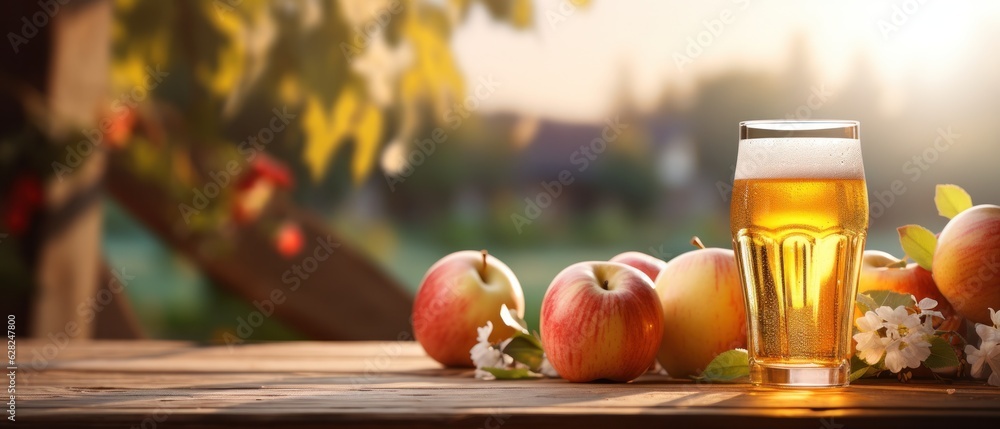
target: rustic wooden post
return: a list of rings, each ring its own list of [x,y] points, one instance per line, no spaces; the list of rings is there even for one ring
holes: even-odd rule
[[[10,46],[4,46],[2,72],[15,92],[23,90],[39,95],[45,111],[46,132],[57,138],[71,138],[80,134],[81,128],[95,123],[99,107],[107,92],[112,3],[106,0],[74,1],[13,2],[5,6],[4,33]],[[101,266],[100,246],[102,214],[98,196],[104,169],[105,155],[96,148],[71,173],[58,178],[50,174],[44,185],[44,216],[33,221],[39,223],[38,234],[30,239],[38,240],[29,259],[34,273],[34,289],[28,324],[31,335],[43,337],[65,333],[70,337],[91,337],[95,320],[79,309],[97,292]],[[13,113],[4,120],[4,131],[14,130],[25,123],[27,116],[22,105],[7,104],[3,113]]]

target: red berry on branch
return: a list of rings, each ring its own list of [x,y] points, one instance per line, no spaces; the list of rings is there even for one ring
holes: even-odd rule
[[[284,222],[278,229],[275,235],[275,246],[279,254],[286,258],[291,258],[298,254],[302,249],[304,241],[303,234],[300,227],[295,222]]]

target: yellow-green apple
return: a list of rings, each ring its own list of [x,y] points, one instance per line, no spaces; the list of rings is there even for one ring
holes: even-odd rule
[[[863,254],[862,266],[858,286],[858,294],[875,290],[888,290],[900,293],[913,295],[918,302],[925,298],[931,298],[938,302],[936,309],[942,313],[944,320],[936,320],[936,326],[942,330],[957,330],[961,324],[963,320],[954,310],[947,299],[942,295],[934,281],[931,273],[914,262],[907,264],[885,252],[876,250],[866,250]],[[855,319],[863,316],[859,310],[855,309]]]
[[[555,277],[549,286],[543,299],[540,320],[542,343],[549,361],[562,378],[576,383],[603,379],[623,382],[632,380],[644,373],[655,356],[663,328],[662,314],[652,283],[647,276],[637,269],[621,263],[596,261],[577,263],[566,268]]]
[[[500,315],[503,303],[521,319],[524,314],[524,301],[522,289],[516,277],[507,265],[485,251],[468,251],[456,252],[446,256],[434,264],[427,272],[416,294],[412,317],[415,338],[432,358],[447,366],[458,367],[473,367],[469,351],[477,343],[477,328],[485,325],[492,320],[493,330],[489,340],[494,343],[510,337],[514,334],[514,329],[506,325]]]
[[[963,211],[951,219],[939,235],[932,262],[932,275],[940,291],[948,300],[956,311],[970,320],[980,323],[991,324],[988,308],[1000,309],[1000,206],[992,205],[979,205]]]
[[[665,266],[666,262],[660,259],[647,254],[635,251],[628,251],[612,257],[609,261],[622,263],[636,268],[648,276],[651,281],[654,281]]]
[[[699,249],[687,252],[669,261],[656,280],[655,288],[663,310],[663,323],[665,327],[657,356],[659,362],[672,377],[681,378],[699,374],[719,353],[736,348],[745,348],[747,343],[747,329],[746,306],[733,249],[705,248],[696,237],[692,241]]]

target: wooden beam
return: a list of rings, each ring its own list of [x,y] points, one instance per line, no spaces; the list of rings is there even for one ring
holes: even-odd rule
[[[400,285],[331,230],[319,219],[287,202],[274,209],[299,223],[305,239],[302,252],[296,257],[285,259],[276,252],[273,240],[252,226],[238,229],[230,236],[197,235],[183,222],[177,204],[159,184],[144,181],[130,171],[123,160],[114,159],[109,165],[107,185],[113,196],[131,213],[166,243],[190,259],[216,284],[234,293],[253,305],[261,315],[273,311],[273,315],[314,339],[331,340],[392,340],[412,338],[410,319],[413,298]],[[259,325],[258,316],[251,320],[251,312],[231,324],[240,339]],[[209,240],[228,240],[225,250],[206,250],[205,243]],[[328,253],[328,248],[332,248],[328,258],[320,258]]]

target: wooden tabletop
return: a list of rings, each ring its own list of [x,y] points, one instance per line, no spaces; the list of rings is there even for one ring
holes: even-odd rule
[[[894,379],[865,381],[846,388],[810,390],[752,388],[748,385],[701,384],[649,374],[629,384],[590,383],[576,384],[557,379],[489,382],[474,379],[471,370],[442,369],[413,342],[358,343],[310,342],[247,344],[233,346],[157,341],[61,341],[57,340],[17,342],[16,422],[4,421],[5,427],[124,427],[147,428],[184,427],[329,427],[335,425],[370,427],[443,427],[485,428],[610,426],[615,427],[802,427],[827,429],[873,427],[949,427],[984,420],[1000,421],[1000,389],[973,382],[901,384]]]

